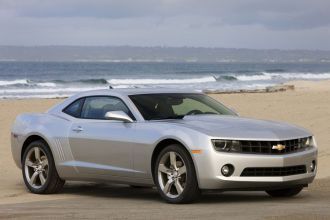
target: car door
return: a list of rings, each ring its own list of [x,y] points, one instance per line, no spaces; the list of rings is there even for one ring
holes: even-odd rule
[[[105,113],[109,111],[124,111],[134,119],[134,117],[129,110],[123,101],[117,97],[103,96],[94,96],[85,98],[81,108],[81,113],[78,119],[73,121],[69,135],[69,142],[75,161],[75,165],[79,172],[83,173],[105,175],[109,175],[129,177],[134,175],[132,160],[132,146],[130,138],[133,136],[135,123],[125,123],[120,121],[108,120],[105,119]]]

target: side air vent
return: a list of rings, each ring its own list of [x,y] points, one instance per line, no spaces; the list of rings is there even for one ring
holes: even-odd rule
[[[62,147],[61,140],[58,138],[56,138],[54,139],[57,152],[58,156],[61,161],[64,161],[65,159],[65,155]]]

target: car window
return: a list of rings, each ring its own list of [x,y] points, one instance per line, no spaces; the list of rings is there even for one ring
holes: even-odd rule
[[[75,101],[63,110],[63,112],[74,117],[80,117],[80,115],[81,105],[83,104],[83,100],[85,99],[79,99]]]
[[[100,96],[98,97],[86,97],[84,104],[82,108],[81,118],[90,119],[106,119],[105,114],[110,111],[122,111],[129,115],[134,121],[134,117],[131,113],[128,108],[123,102],[121,99],[114,97]]]
[[[204,94],[197,94],[171,93],[167,94],[163,93],[164,94],[147,94],[131,95],[129,96],[132,101],[141,113],[145,120],[151,120],[174,119],[180,119],[187,115],[213,114],[224,115],[235,115],[235,113],[230,110],[226,107],[220,103]]]
[[[177,105],[173,105],[172,108],[175,115],[185,115],[192,111],[197,110],[195,111],[200,111],[204,113],[214,114],[218,114],[218,112],[214,109],[199,101],[195,100],[191,98],[184,98],[183,100],[182,98],[182,103]]]

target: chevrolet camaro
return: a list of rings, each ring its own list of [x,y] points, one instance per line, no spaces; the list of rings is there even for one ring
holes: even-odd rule
[[[234,111],[201,92],[189,91],[134,89],[106,89],[79,93],[67,99],[43,113],[28,113],[17,116],[11,130],[11,147],[14,160],[21,171],[27,188],[33,193],[42,194],[59,192],[66,181],[114,182],[139,187],[157,187],[160,195],[169,203],[186,203],[195,201],[203,190],[262,190],[275,197],[288,197],[296,195],[315,178],[317,167],[317,146],[314,136],[303,128],[285,123],[241,117]]]

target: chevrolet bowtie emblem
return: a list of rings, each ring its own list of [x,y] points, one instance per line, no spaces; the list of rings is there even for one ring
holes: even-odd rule
[[[278,145],[273,145],[272,149],[275,150],[281,151],[285,149],[286,147],[287,146],[280,144],[276,144]]]

